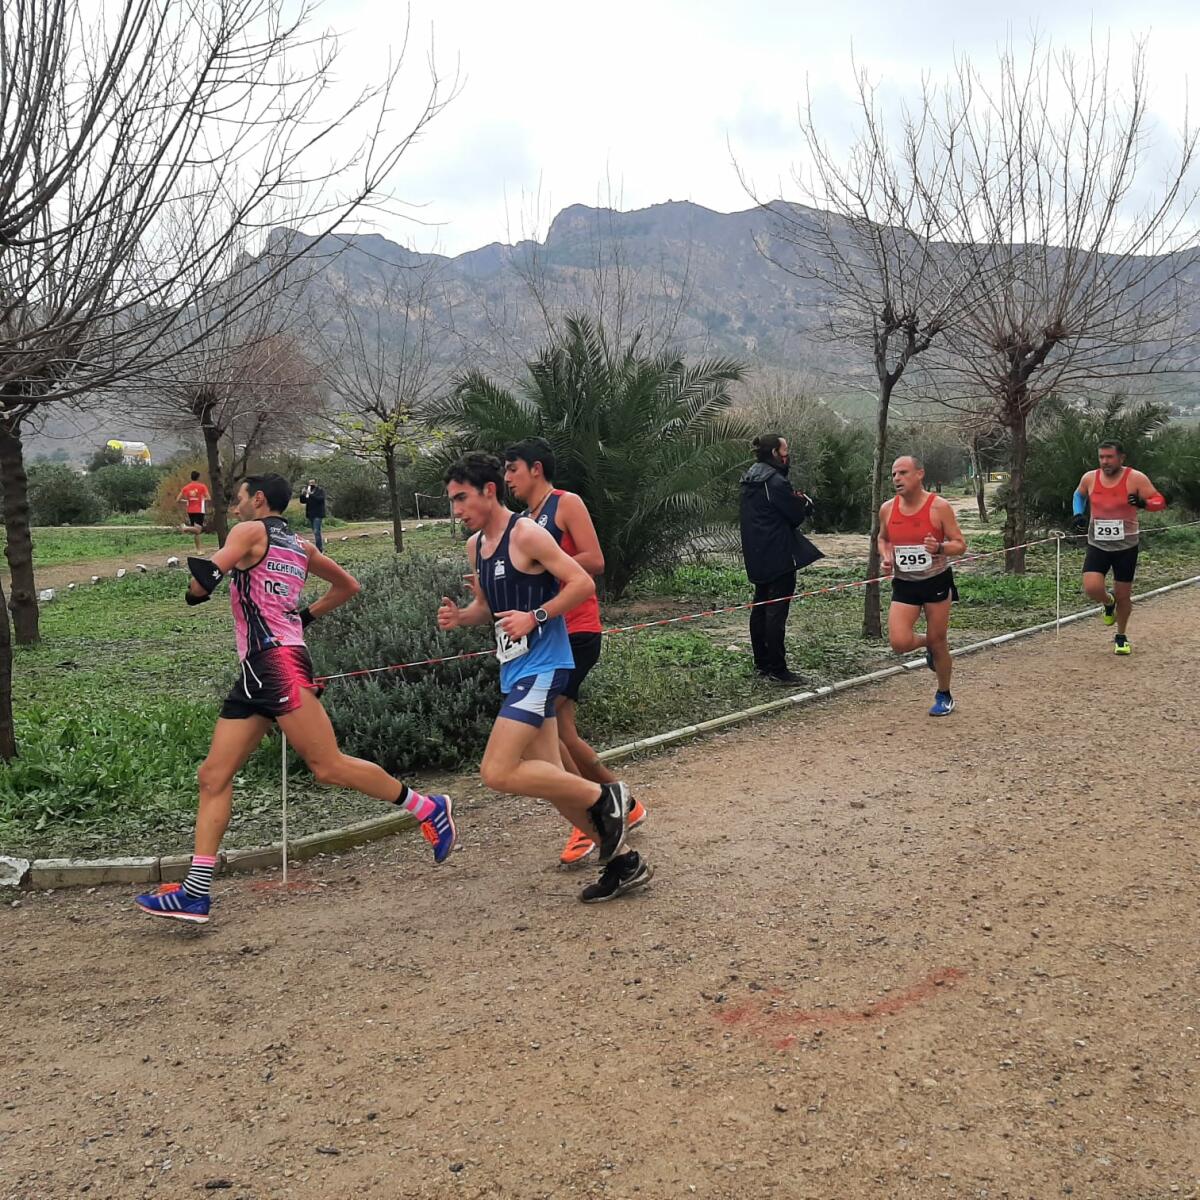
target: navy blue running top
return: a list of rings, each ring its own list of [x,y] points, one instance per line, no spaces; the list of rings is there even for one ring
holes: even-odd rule
[[[559,580],[548,571],[529,573],[518,570],[512,563],[509,546],[511,532],[516,521],[526,519],[513,514],[494,552],[485,558],[482,553],[482,533],[478,535],[476,546],[476,578],[493,614],[509,611],[531,612],[547,604],[559,592]],[[552,618],[532,631],[527,637],[514,642],[496,627],[497,656],[500,661],[501,692],[508,693],[518,680],[545,672],[573,668],[574,661],[564,619],[560,616]]]

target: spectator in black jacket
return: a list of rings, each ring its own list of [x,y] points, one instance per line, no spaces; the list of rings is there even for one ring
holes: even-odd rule
[[[823,554],[796,530],[813,511],[813,502],[789,483],[788,441],[779,434],[761,434],[752,442],[757,461],[741,478],[740,518],[742,547],[748,579],[755,585],[754,599],[757,603],[795,594],[797,570],[823,558]],[[801,681],[787,667],[785,648],[785,629],[791,600],[783,600],[751,609],[750,632],[756,671],[783,684]]]
[[[323,521],[326,516],[326,495],[324,489],[320,487],[315,479],[310,479],[300,493],[299,499],[305,504],[305,515],[313,530],[314,542],[318,551],[323,551]]]

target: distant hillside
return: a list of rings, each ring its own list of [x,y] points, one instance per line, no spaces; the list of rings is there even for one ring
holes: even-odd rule
[[[834,403],[861,413],[861,402],[849,398],[858,384],[870,382],[870,363],[846,347],[821,340],[834,298],[812,282],[794,277],[765,259],[755,243],[770,237],[772,218],[757,208],[723,215],[692,203],[673,201],[630,212],[571,205],[554,218],[544,242],[494,243],[451,258],[416,254],[379,235],[351,236],[319,278],[309,285],[314,306],[321,312],[333,290],[348,295],[364,315],[381,286],[412,278],[422,264],[435,263],[439,284],[430,314],[438,328],[455,330],[444,338],[444,355],[460,356],[467,345],[467,362],[495,371],[510,369],[544,341],[545,329],[539,305],[526,279],[533,277],[542,296],[554,311],[595,310],[601,263],[610,322],[616,315],[617,276],[623,277],[626,328],[645,323],[658,330],[669,327],[675,343],[690,354],[730,354],[764,370],[804,372],[819,381]],[[49,453],[63,446],[79,458],[106,436],[144,437],[161,455],[173,448],[164,439],[129,426],[118,401],[85,416],[53,413],[43,434],[31,438],[31,452]],[[1200,274],[1189,280],[1191,327],[1200,326]]]

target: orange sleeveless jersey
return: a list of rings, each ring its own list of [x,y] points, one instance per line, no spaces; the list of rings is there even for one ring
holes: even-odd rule
[[[917,514],[908,515],[901,512],[899,496],[894,497],[887,525],[887,537],[893,547],[895,576],[902,579],[920,580],[934,577],[948,568],[945,554],[930,555],[924,546],[925,537],[932,536],[939,541],[943,540],[943,531],[933,524],[930,513],[937,496],[932,492]],[[927,557],[929,565],[922,565]]]

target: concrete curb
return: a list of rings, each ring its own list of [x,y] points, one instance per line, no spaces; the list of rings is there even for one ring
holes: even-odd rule
[[[101,860],[44,859],[33,861],[20,886],[39,890],[113,883],[153,883],[182,880],[191,862],[187,854],[154,857],[130,857]],[[678,743],[790,707],[806,704],[828,696],[926,666],[922,657],[783,698],[609,749],[598,754],[600,761],[609,762]],[[397,812],[312,835],[289,840],[289,861],[302,861],[323,853],[333,853],[378,840],[418,824],[408,812]],[[278,867],[282,864],[282,843],[221,852],[217,873],[228,874]],[[954,649],[953,656],[970,654],[1095,616],[1100,607],[1093,607],[1077,613]],[[1133,597],[1137,602],[1200,583],[1200,575]]]
[[[186,875],[191,861],[190,855],[169,855],[98,860],[48,859],[33,860],[19,886],[25,889],[42,890],[119,883],[152,884],[181,881]],[[334,853],[386,837],[416,825],[415,819],[406,811],[350,824],[333,830],[289,840],[289,862],[302,861],[324,853]],[[216,873],[225,875],[279,867],[282,861],[282,843],[276,842],[269,845],[224,851],[220,856]]]

